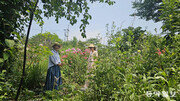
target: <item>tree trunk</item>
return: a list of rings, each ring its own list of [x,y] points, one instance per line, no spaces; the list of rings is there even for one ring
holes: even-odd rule
[[[28,40],[30,32],[31,27],[34,14],[35,11],[38,3],[40,1],[38,0],[37,0],[35,6],[33,10],[31,10],[30,15],[30,20],[27,33],[25,44],[24,51],[24,55],[23,68],[22,76],[20,81],[18,90],[16,96],[15,101],[17,101],[20,94],[20,92],[25,76],[25,72],[26,58],[26,50],[28,42]]]

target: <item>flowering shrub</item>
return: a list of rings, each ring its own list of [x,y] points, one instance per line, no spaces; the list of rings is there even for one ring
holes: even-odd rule
[[[165,52],[165,47],[163,51],[162,49],[162,53],[159,49],[156,50],[158,51],[154,53],[157,53],[159,55],[163,55]]]
[[[125,101],[152,101],[150,100],[165,101],[175,100],[179,101],[180,97],[179,95],[180,93],[180,83],[179,54],[179,35],[176,36],[174,43],[169,46],[163,44],[163,38],[157,36],[151,35],[146,35],[141,42],[136,41],[136,44],[133,46],[130,45],[128,50],[122,50],[118,47],[119,41],[114,43],[116,45],[104,45],[102,48],[98,47],[98,57],[95,63],[96,69],[92,70],[93,75],[88,77],[90,83],[87,90],[84,92],[80,91],[80,89],[85,82],[86,78],[88,74],[86,73],[89,54],[89,50],[87,49],[82,50],[78,48],[70,48],[65,50],[61,50],[60,54],[63,65],[61,68],[61,72],[63,83],[60,87],[61,90],[47,91],[44,97],[36,100],[48,100],[46,99],[65,100],[91,101],[101,100],[112,101],[110,100],[116,101],[120,100]],[[29,46],[28,48],[27,59],[26,76],[24,84],[27,90],[22,96],[27,100],[31,99],[35,96],[35,92],[39,92],[42,88],[45,81],[47,70],[48,58],[49,52],[44,45],[39,45],[37,46]],[[22,57],[20,53],[17,62],[13,65],[15,66],[12,73],[14,73],[10,81],[13,85],[11,87],[17,86],[16,81],[19,81],[21,69],[22,65],[18,65],[18,63],[22,63]],[[1,92],[4,92],[5,87]],[[118,37],[121,39],[121,36]]]
[[[37,91],[42,89],[45,82],[46,74],[48,67],[48,56],[52,54],[49,48],[46,46],[42,44],[38,45],[40,46],[35,46],[29,45],[29,49],[27,53],[27,66],[26,70],[27,76],[25,80],[25,83],[26,87],[32,90],[36,90]],[[41,89],[36,89],[39,88]]]
[[[25,86],[30,90],[36,91],[41,90],[45,81],[46,74],[48,67],[48,57],[51,53],[47,46],[42,45],[44,44],[37,45],[39,46],[34,46],[30,44],[29,43],[27,52],[26,67],[26,76],[25,80],[24,85]],[[17,67],[13,68],[12,68],[14,75],[12,82],[16,85],[18,84],[15,82],[19,81],[22,69],[23,57],[23,52],[19,52],[17,59],[18,60],[15,65]]]
[[[115,48],[109,47],[104,48],[102,54],[98,56],[98,61],[96,62],[97,68],[94,72],[95,76],[90,78],[94,82],[90,82],[90,88],[87,92],[83,93],[83,100],[108,100],[137,101],[146,101],[155,100],[162,101],[179,100],[180,98],[179,93],[180,85],[179,80],[180,80],[178,56],[179,47],[178,49],[179,42],[174,43],[170,48],[162,44],[161,38],[157,39],[153,36],[149,35],[151,36],[147,36],[143,43],[137,43],[136,46],[132,47],[127,51],[122,52]],[[139,50],[135,47],[141,45],[141,50]],[[163,93],[157,93],[161,91]],[[165,92],[169,92],[166,95]],[[179,38],[176,39],[179,40]]]
[[[73,48],[72,49],[68,49],[64,51],[61,51],[61,59],[63,66],[61,67],[62,69],[62,71],[64,75],[63,79],[66,79],[63,81],[67,83],[72,82],[74,82],[80,84],[78,85],[83,85],[85,81],[86,72],[87,68],[87,61],[89,54],[89,50],[87,49],[86,48],[83,52],[81,49],[77,48],[78,49]]]

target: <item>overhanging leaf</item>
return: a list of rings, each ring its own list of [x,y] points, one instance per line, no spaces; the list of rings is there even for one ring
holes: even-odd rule
[[[15,44],[14,40],[5,39],[5,43],[8,47],[12,48]]]
[[[9,58],[9,54],[7,53],[3,53],[3,57],[5,61],[6,60]]]
[[[2,63],[4,61],[1,57],[0,59],[0,63]]]

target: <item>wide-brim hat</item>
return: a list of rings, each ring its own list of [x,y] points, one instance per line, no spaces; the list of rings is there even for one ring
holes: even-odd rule
[[[92,47],[93,48],[97,48],[93,45],[95,44],[91,44],[87,47],[89,48]]]
[[[61,47],[62,45],[57,42],[54,42],[52,46],[52,47],[57,46]]]

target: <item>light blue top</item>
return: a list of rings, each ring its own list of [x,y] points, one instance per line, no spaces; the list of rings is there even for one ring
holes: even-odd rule
[[[56,50],[54,50],[50,51],[54,54],[49,56],[49,61],[48,68],[49,68],[60,63],[61,63],[61,62],[59,54]]]

